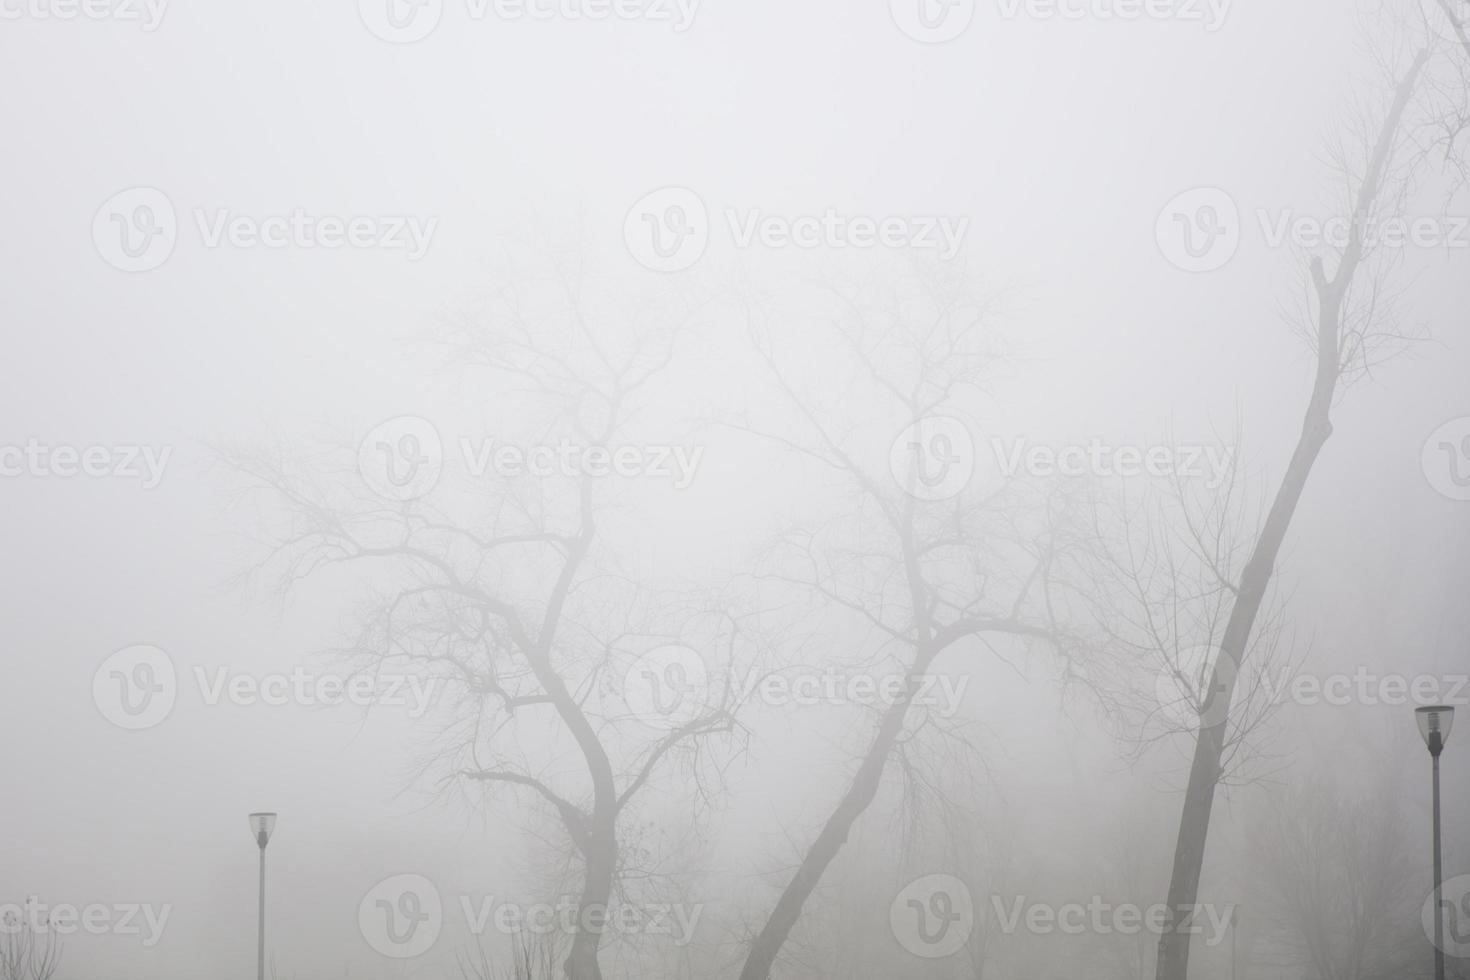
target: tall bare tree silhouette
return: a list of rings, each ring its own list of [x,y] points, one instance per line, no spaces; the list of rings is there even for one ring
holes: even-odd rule
[[[768,299],[744,298],[753,350],[769,377],[778,421],[747,419],[740,424],[834,478],[846,497],[843,509],[818,528],[790,533],[756,578],[803,592],[825,614],[842,613],[869,634],[874,662],[901,678],[901,694],[882,709],[857,756],[845,789],[800,857],[747,951],[740,980],[766,980],[809,899],[879,792],[888,766],[913,731],[936,720],[914,701],[942,655],[974,657],[998,640],[1073,649],[1059,623],[1058,604],[1065,592],[1067,555],[1078,542],[1070,539],[1068,499],[1030,486],[997,484],[974,448],[975,417],[987,381],[1003,359],[992,325],[993,310],[960,264],[915,263],[900,274],[880,274],[852,288],[823,286],[810,323],[827,325],[819,361],[809,350],[784,357],[776,325],[791,316],[788,296],[777,315]],[[818,384],[806,385],[797,364],[804,352],[806,369],[819,372]],[[833,397],[835,378],[845,387]]]
[[[1439,85],[1445,75],[1463,77],[1452,46],[1431,34],[1426,37],[1423,18],[1404,17],[1402,6],[1392,5],[1385,15],[1399,45],[1374,44],[1383,90],[1362,102],[1329,152],[1341,188],[1342,214],[1348,229],[1344,245],[1298,257],[1308,276],[1312,300],[1298,324],[1314,360],[1313,380],[1295,448],[1238,577],[1228,580],[1231,602],[1206,683],[1214,698],[1209,715],[1201,717],[1180,821],[1167,902],[1173,918],[1159,945],[1157,980],[1187,980],[1191,933],[1184,927],[1196,907],[1214,799],[1222,777],[1242,667],[1247,664],[1281,551],[1318,459],[1333,432],[1333,406],[1346,386],[1364,377],[1415,339],[1415,332],[1401,327],[1393,280],[1400,259],[1372,234],[1387,218],[1403,218],[1417,178],[1430,158],[1426,148],[1437,144],[1454,158],[1459,130],[1446,137],[1446,119],[1463,115],[1464,93]]]
[[[569,843],[561,873],[578,896],[578,926],[565,951],[564,971],[571,980],[598,980],[605,921],[625,871],[624,837],[635,805],[675,767],[683,766],[698,803],[708,793],[699,760],[707,739],[735,735],[734,693],[720,667],[745,640],[740,616],[701,593],[654,590],[623,569],[609,530],[628,503],[619,481],[589,467],[534,481],[461,472],[446,458],[438,487],[411,500],[382,499],[372,484],[351,476],[346,448],[303,470],[281,453],[235,453],[231,459],[253,487],[277,499],[287,516],[264,567],[281,570],[285,587],[330,568],[360,568],[365,589],[356,632],[339,652],[363,672],[410,671],[435,679],[447,692],[435,717],[436,748],[423,769],[448,788],[480,787],[549,808]],[[439,339],[482,397],[486,416],[497,411],[537,445],[556,447],[566,440],[605,455],[636,440],[634,422],[646,393],[671,365],[678,337],[698,307],[671,293],[616,302],[576,263],[562,262],[539,276],[504,283],[482,306],[454,316]],[[623,683],[649,648],[670,645],[706,659],[710,683],[694,693],[681,714],[654,718]]]

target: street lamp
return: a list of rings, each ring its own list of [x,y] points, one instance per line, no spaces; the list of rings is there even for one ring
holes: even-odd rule
[[[265,853],[276,824],[277,814],[273,812],[259,812],[250,814],[249,819],[252,832],[260,851],[259,872],[258,957],[258,980],[264,980],[265,924]]]
[[[1240,905],[1231,905],[1229,912],[1229,925],[1231,932],[1231,965],[1230,972],[1231,980],[1237,980],[1238,975],[1237,971],[1238,937],[1240,925]]]
[[[1441,904],[1442,870],[1441,855],[1440,788],[1440,757],[1453,725],[1454,708],[1449,706],[1431,706],[1415,709],[1418,726],[1432,757],[1433,783],[1432,802],[1433,820],[1433,896],[1434,918],[1435,980],[1445,980],[1443,925],[1443,911]]]

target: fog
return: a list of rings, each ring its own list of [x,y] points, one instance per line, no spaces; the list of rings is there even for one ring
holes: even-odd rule
[[[1470,976],[1470,261],[1470,7],[1457,0],[986,0],[744,0],[434,0],[214,6],[159,0],[0,0],[7,180],[1,183],[0,616],[6,805],[0,809],[0,980],[244,977],[895,978],[1429,978]],[[1442,886],[1435,891],[1429,740],[1439,756]],[[279,814],[263,845],[247,816]]]

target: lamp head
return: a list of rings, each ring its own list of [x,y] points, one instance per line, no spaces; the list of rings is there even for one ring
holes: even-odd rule
[[[264,850],[269,842],[274,830],[277,818],[277,814],[273,812],[260,812],[250,814],[250,824],[252,832],[259,847]]]
[[[1441,705],[1416,708],[1416,718],[1422,736],[1432,756],[1438,757],[1442,751],[1452,728],[1454,716],[1454,707]]]

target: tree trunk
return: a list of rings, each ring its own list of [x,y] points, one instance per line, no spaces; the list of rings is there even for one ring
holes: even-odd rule
[[[1192,927],[1215,791],[1219,776],[1235,682],[1284,537],[1304,490],[1314,462],[1331,433],[1329,411],[1336,378],[1335,364],[1330,379],[1323,383],[1321,375],[1293,458],[1273,505],[1265,527],[1243,575],[1240,590],[1229,619],[1207,690],[1224,702],[1212,709],[1213,725],[1200,724],[1175,851],[1169,894],[1170,924],[1160,941],[1156,980],[1182,980],[1186,979]]]
[[[878,730],[845,795],[828,819],[817,839],[805,855],[795,875],[784,889],[764,927],[752,945],[740,975],[740,980],[768,980],[776,958],[801,914],[805,903],[848,838],[851,828],[876,797],[887,760],[902,731],[910,704],[918,685],[933,659],[933,654],[920,654],[907,676],[906,694],[887,709]]]
[[[1363,231],[1374,212],[1405,116],[1431,51],[1421,51],[1395,91],[1395,98],[1373,145],[1355,201],[1352,229],[1335,277],[1329,282],[1319,259],[1312,262],[1312,278],[1320,300],[1315,384],[1295,451],[1244,572],[1211,674],[1209,691],[1224,702],[1211,709],[1212,725],[1200,724],[1174,856],[1168,899],[1171,923],[1160,940],[1155,980],[1187,980],[1190,943],[1216,786],[1219,780],[1235,684],[1284,539],[1321,450],[1332,433],[1330,412],[1342,370],[1341,329],[1343,306],[1366,253]]]
[[[564,969],[567,980],[602,980],[598,955],[610,913],[609,904],[617,863],[617,850],[615,818],[600,816],[595,818],[596,825],[589,835],[585,851],[586,865],[584,881],[578,908],[578,920]]]

